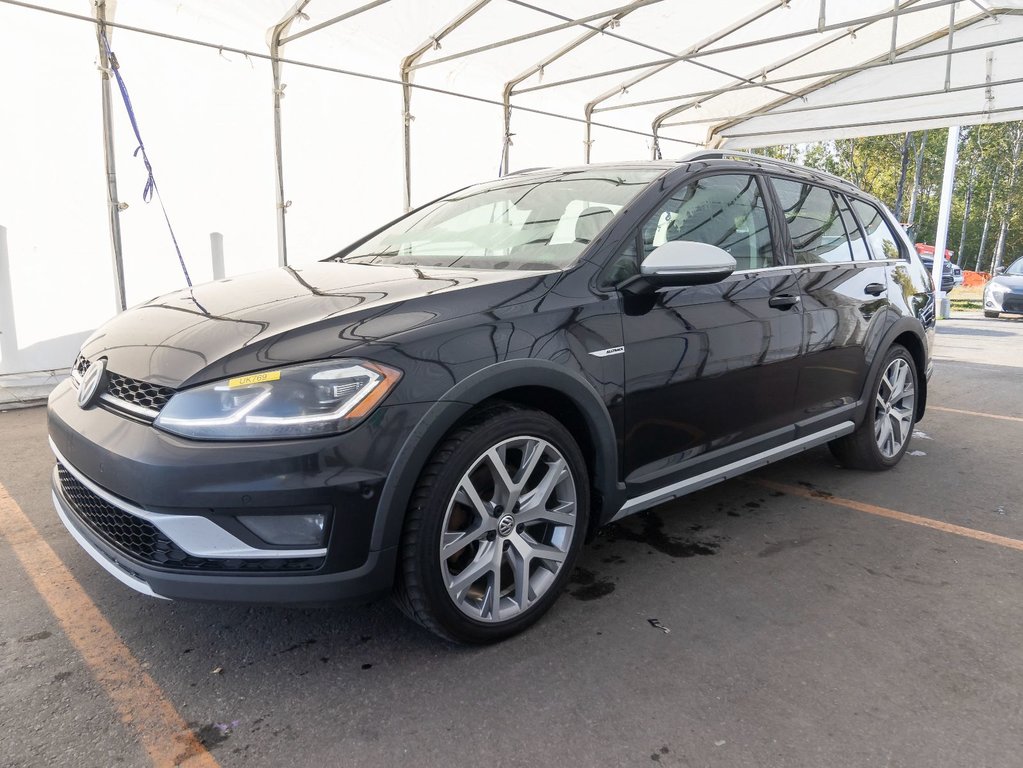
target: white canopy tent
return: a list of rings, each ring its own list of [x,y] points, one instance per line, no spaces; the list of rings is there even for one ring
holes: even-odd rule
[[[9,183],[0,187],[0,226],[7,227],[8,257],[0,235],[0,282],[8,265],[14,293],[7,302],[0,289],[0,324],[17,326],[28,347],[6,345],[0,353],[0,372],[66,365],[80,336],[111,312],[110,292],[132,303],[183,284],[159,208],[141,205],[137,193],[147,179],[115,85],[105,105],[95,87],[96,71],[110,73],[95,32],[103,24],[129,89],[154,172],[190,270],[198,280],[210,278],[208,233],[223,232],[229,273],[321,258],[374,225],[452,188],[522,167],[682,154],[703,145],[731,149],[1023,118],[1023,0],[992,4],[979,0],[739,0],[716,4],[672,0],[430,0],[223,0],[212,4],[189,0],[48,0],[0,0],[0,28],[9,31],[0,61],[14,77],[0,125],[0,167]],[[116,255],[111,276],[107,243]]]

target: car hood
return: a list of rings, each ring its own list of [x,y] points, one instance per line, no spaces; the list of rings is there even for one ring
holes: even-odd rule
[[[499,307],[537,299],[549,290],[561,273],[368,265],[321,261],[301,268],[285,267],[212,282],[159,297],[125,311],[102,326],[83,345],[82,354],[91,360],[106,356],[109,369],[124,376],[176,388],[269,367],[330,357],[411,329]]]
[[[1023,291],[1023,276],[1011,275],[1002,274],[992,279],[989,284],[993,287],[997,286],[1017,291]]]

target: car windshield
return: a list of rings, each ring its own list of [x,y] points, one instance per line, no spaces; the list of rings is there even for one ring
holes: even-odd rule
[[[1018,276],[1023,276],[1023,258],[1019,258],[1007,267],[1004,274]]]
[[[604,230],[618,211],[664,171],[660,168],[589,169],[507,177],[501,180],[464,189],[410,214],[350,251],[337,255],[346,262],[440,267],[539,270],[563,269],[575,262],[588,244]]]

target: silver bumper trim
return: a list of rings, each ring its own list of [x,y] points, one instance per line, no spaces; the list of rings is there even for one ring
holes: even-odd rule
[[[62,522],[72,536],[77,542],[98,564],[119,581],[136,591],[145,595],[165,600],[170,600],[154,592],[148,583],[129,574],[121,568],[106,555],[89,542],[70,520],[55,489],[50,491],[54,507]]]
[[[178,515],[153,512],[136,506],[106,491],[88,479],[64,458],[50,437],[49,442],[52,451],[61,465],[89,490],[108,503],[124,512],[140,518],[154,525],[186,553],[196,557],[234,559],[305,558],[322,557],[326,555],[326,548],[310,549],[262,549],[250,546],[207,518],[197,515]]]

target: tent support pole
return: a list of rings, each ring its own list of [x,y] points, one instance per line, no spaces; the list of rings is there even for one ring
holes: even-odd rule
[[[121,207],[118,197],[112,116],[111,81],[111,66],[103,39],[107,29],[106,4],[104,0],[95,3],[96,29],[101,75],[102,121],[104,148],[104,156],[108,206],[108,221],[111,243],[113,274],[116,308],[119,313],[126,308],[126,296],[124,280],[123,254],[119,214]]]
[[[606,19],[597,26],[587,26],[587,30],[568,43],[560,47],[537,63],[505,83],[503,91],[504,123],[505,128],[502,159],[502,175],[507,175],[509,171],[509,158],[511,142],[511,98],[516,87],[534,74],[543,74],[545,68],[606,30],[617,25],[624,17],[645,3],[637,1]],[[585,163],[590,163],[589,154],[591,125],[587,114],[585,154]]]
[[[953,192],[955,170],[958,154],[959,126],[951,126],[948,131],[943,178],[940,196],[932,275],[935,287],[936,310],[937,316],[943,319],[947,317],[944,307],[945,296],[940,287],[947,243]]]
[[[311,0],[297,0],[285,16],[269,31],[269,44],[273,83],[274,156],[275,162],[275,180],[278,266],[287,266],[286,211],[292,202],[285,200],[284,185],[282,140],[281,102],[284,88],[281,79],[280,49],[282,41],[293,22],[303,14],[303,10]]]
[[[431,36],[402,60],[400,70],[403,100],[403,116],[404,202],[404,212],[410,211],[412,206],[411,199],[411,123],[414,118],[411,113],[412,84],[412,73],[421,58],[431,49],[439,49],[443,39],[473,16],[491,1],[489,0],[476,0],[435,34]]]

